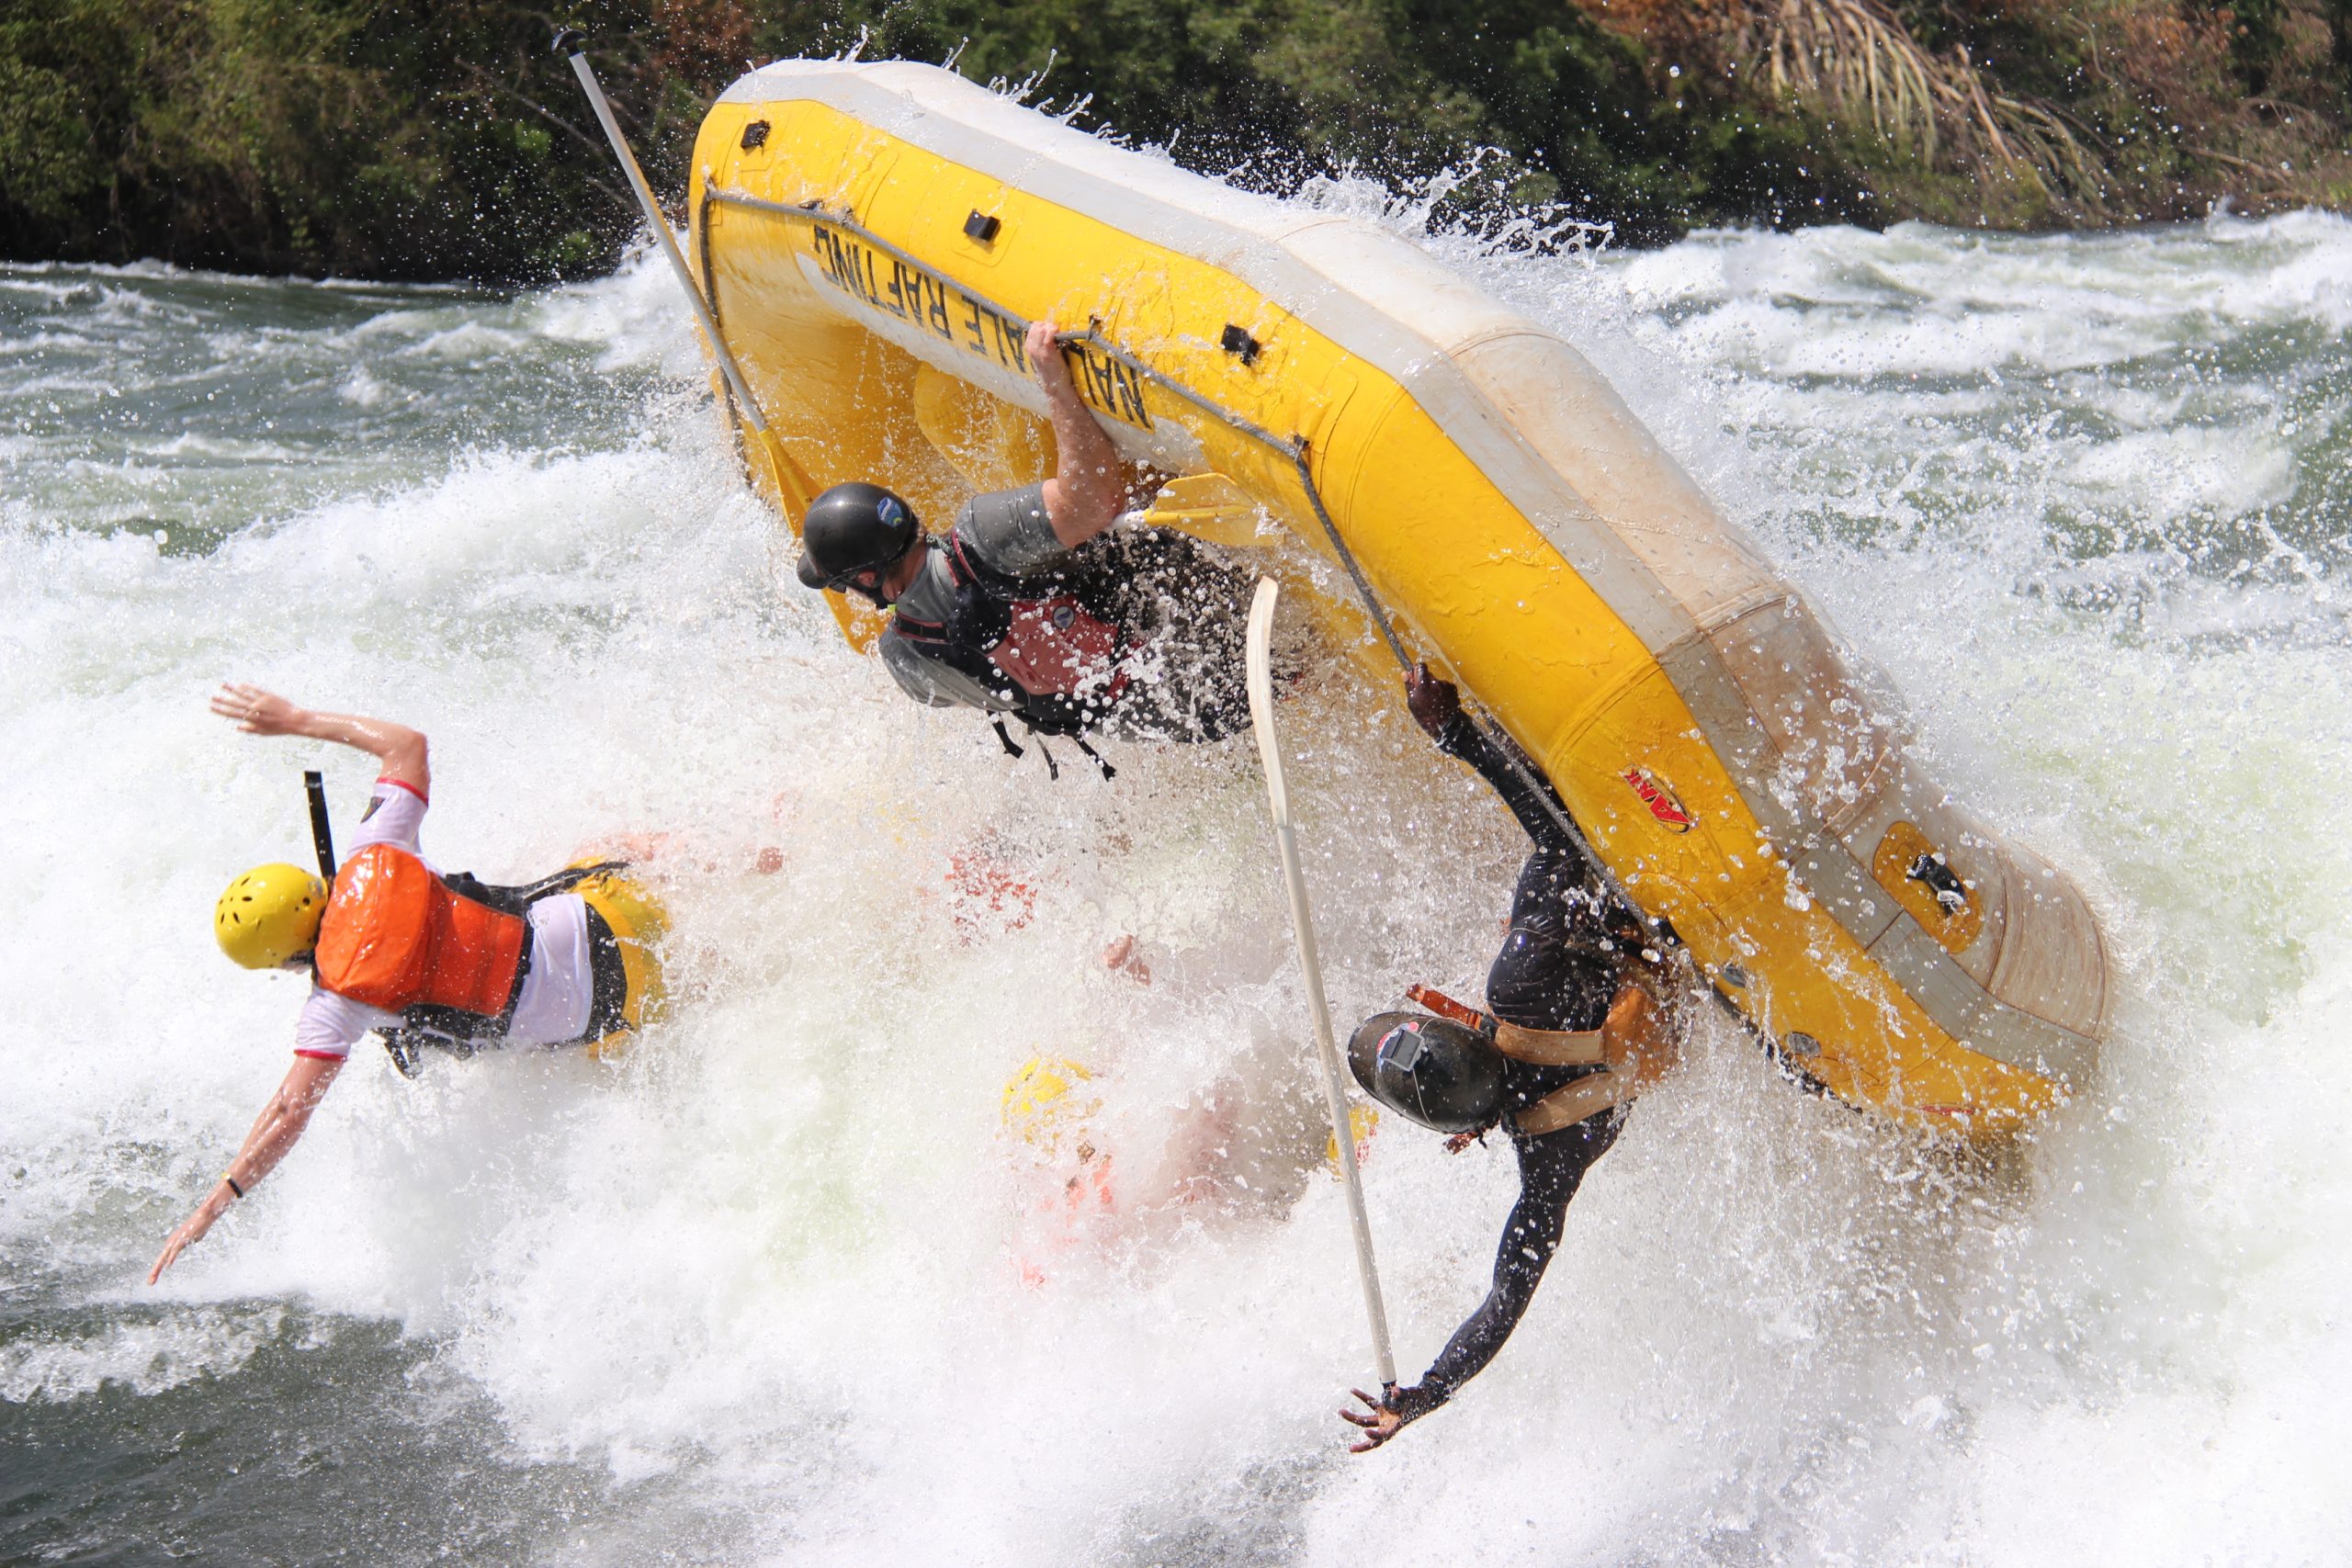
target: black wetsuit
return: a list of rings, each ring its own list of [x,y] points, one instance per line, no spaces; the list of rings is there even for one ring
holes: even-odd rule
[[[1618,966],[1602,943],[1610,942],[1609,895],[1583,849],[1467,715],[1456,714],[1437,738],[1441,748],[1475,767],[1500,795],[1535,843],[1514,892],[1510,931],[1489,973],[1487,1006],[1497,1019],[1524,1028],[1547,1031],[1590,1030],[1602,1024],[1618,986]],[[1419,1383],[1400,1390],[1396,1403],[1408,1421],[1438,1406],[1490,1362],[1525,1314],[1562,1235],[1566,1209],[1588,1169],[1613,1144],[1629,1109],[1622,1107],[1549,1134],[1530,1137],[1506,1122],[1519,1164],[1521,1190],[1498,1245],[1491,1291],[1476,1313],[1460,1326]],[[1506,1088],[1515,1112],[1598,1067],[1534,1066],[1506,1058]]]

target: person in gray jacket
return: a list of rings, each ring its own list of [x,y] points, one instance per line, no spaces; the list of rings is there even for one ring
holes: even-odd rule
[[[1047,401],[1058,453],[1055,474],[1037,484],[974,497],[944,536],[927,536],[909,503],[887,488],[860,481],[833,486],[814,500],[804,521],[799,581],[808,587],[855,592],[893,613],[876,650],[902,691],[928,706],[968,706],[990,715],[1009,752],[1021,754],[1003,724],[1012,717],[1035,734],[1082,737],[1096,730],[1126,739],[1215,740],[1248,726],[1242,643],[1249,580],[1174,530],[1114,527],[1130,496],[1118,452],[1082,401],[1049,321],[1029,326],[1023,351]]]

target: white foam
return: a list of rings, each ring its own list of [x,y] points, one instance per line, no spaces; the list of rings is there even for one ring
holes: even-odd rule
[[[2343,1538],[2351,1190],[2331,1129],[2347,1090],[2351,852],[2321,833],[2352,750],[2340,589],[2281,555],[2242,572],[2193,551],[2308,523],[2310,432],[2263,416],[2253,368],[2177,375],[2162,345],[2238,340],[2182,303],[2233,278],[2277,276],[2284,319],[2324,320],[2331,295],[2296,269],[2344,239],[2335,219],[2077,241],[1978,241],[1926,231],[1717,236],[1605,265],[1430,245],[1569,333],[1909,695],[1939,776],[2086,884],[2107,914],[2123,1004],[2107,1077],[1999,1180],[1969,1179],[1851,1113],[1790,1090],[1739,1035],[1709,1021],[1681,1082],[1645,1103],[1571,1210],[1564,1248],[1524,1328],[1461,1400],[1370,1460],[1344,1459],[1333,1408],[1367,1362],[1339,1193],[1320,1165],[1285,919],[1247,753],[1121,749],[1116,784],[1007,761],[974,718],[911,709],[808,601],[770,595],[765,529],[700,398],[704,375],[656,266],[516,305],[438,300],[399,341],[481,345],[543,330],[667,384],[633,439],[549,456],[489,436],[429,474],[294,509],[201,556],[57,525],[40,500],[0,509],[0,851],[15,877],[0,939],[40,958],[0,1050],[0,1247],[43,1279],[104,1279],[94,1310],[118,1301],[282,1072],[299,985],[223,965],[204,926],[218,886],[251,860],[305,855],[298,770],[322,762],[347,813],[369,770],[322,747],[241,739],[202,711],[210,682],[232,676],[424,724],[434,736],[435,855],[493,876],[536,874],[614,831],[674,830],[681,1011],[617,1071],[558,1055],[436,1064],[417,1085],[357,1056],[289,1163],[168,1277],[162,1325],[11,1344],[0,1394],[45,1400],[232,1375],[263,1329],[236,1302],[390,1318],[492,1402],[522,1456],[582,1458],[725,1529],[737,1561],[1305,1561],[1491,1559],[1977,1562],[2326,1560]],[[1295,793],[1341,1021],[1423,980],[1475,993],[1523,844],[1476,782],[1435,762],[1389,696],[1331,684],[1294,705]],[[1373,1142],[1371,1200],[1401,1359],[1416,1373],[1478,1298],[1513,1183],[1509,1160],[1388,1124]],[[997,1119],[1001,1085],[1034,1054],[1088,1061],[1121,1183],[1149,1213],[1068,1236]],[[1224,1125],[1252,1136],[1215,1199],[1179,1202],[1170,1149]],[[953,858],[982,853],[1036,893],[1025,921],[956,892]],[[1102,969],[1105,940],[1138,932],[1157,976],[1148,990]]]

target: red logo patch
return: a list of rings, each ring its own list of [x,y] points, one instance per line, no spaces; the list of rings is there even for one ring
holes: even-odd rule
[[[1655,819],[1673,832],[1681,833],[1689,831],[1695,823],[1695,819],[1666,786],[1645,769],[1636,766],[1626,769],[1622,775],[1645,804]]]

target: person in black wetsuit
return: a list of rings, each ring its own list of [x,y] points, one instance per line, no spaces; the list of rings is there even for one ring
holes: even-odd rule
[[[1633,1098],[1672,1063],[1672,1028],[1634,974],[1657,959],[1654,932],[1608,886],[1572,830],[1556,795],[1543,799],[1532,766],[1523,777],[1462,709],[1456,690],[1421,668],[1407,682],[1413,716],[1445,751],[1470,764],[1497,790],[1534,842],[1514,891],[1509,934],[1489,972],[1485,1015],[1430,995],[1452,1018],[1388,1012],[1365,1022],[1350,1043],[1351,1063],[1368,1091],[1414,1120],[1452,1134],[1448,1147],[1457,1152],[1497,1123],[1508,1130],[1519,1167],[1521,1189],[1498,1244],[1491,1290],[1418,1383],[1357,1395],[1367,1408],[1339,1413],[1365,1434],[1351,1451],[1366,1452],[1442,1404],[1492,1360],[1525,1313],[1560,1240],[1566,1210],[1588,1169],[1615,1143]]]

